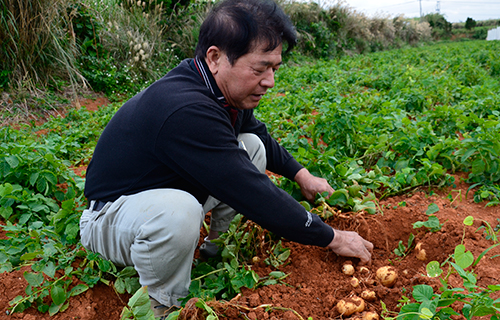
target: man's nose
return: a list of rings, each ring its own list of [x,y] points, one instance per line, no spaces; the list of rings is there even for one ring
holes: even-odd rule
[[[275,74],[273,69],[269,68],[270,69],[266,70],[264,78],[261,81],[260,85],[267,88],[271,88],[274,87],[275,83],[274,76]]]

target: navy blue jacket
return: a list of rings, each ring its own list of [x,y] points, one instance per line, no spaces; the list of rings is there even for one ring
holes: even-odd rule
[[[327,246],[333,238],[333,230],[317,216],[308,212],[286,192],[276,186],[252,164],[247,152],[239,148],[237,139],[238,133],[255,133],[263,142],[266,149],[268,170],[292,179],[302,167],[267,131],[266,126],[255,118],[252,110],[239,110],[233,127],[228,107],[223,104],[218,88],[209,88],[191,58],[182,62],[165,76],[126,102],[116,113],[108,124],[100,137],[86,174],[85,195],[88,200],[114,201],[122,195],[128,195],[151,189],[162,188],[176,188],[190,193],[202,204],[212,195],[263,227],[290,240],[305,244]],[[213,86],[213,77],[209,74],[209,81]]]

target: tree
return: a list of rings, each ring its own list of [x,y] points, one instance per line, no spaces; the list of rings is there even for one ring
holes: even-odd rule
[[[466,20],[465,24],[465,28],[468,30],[472,30],[476,25],[476,21],[473,19],[469,17]]]

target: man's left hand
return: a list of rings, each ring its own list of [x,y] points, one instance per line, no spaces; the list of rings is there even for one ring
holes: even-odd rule
[[[328,192],[327,198],[333,194],[334,190],[329,184],[326,179],[317,177],[311,174],[306,168],[302,168],[302,169],[298,171],[294,179],[299,185],[301,189],[302,194],[311,202],[315,201],[316,194],[319,193]]]

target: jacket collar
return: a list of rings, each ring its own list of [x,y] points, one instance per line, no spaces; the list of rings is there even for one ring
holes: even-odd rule
[[[216,82],[208,66],[203,58],[196,56],[191,62],[192,67],[197,70],[200,75],[204,81],[208,89],[214,94],[218,101],[220,101],[223,106],[229,106],[225,98],[222,93],[218,87]]]

